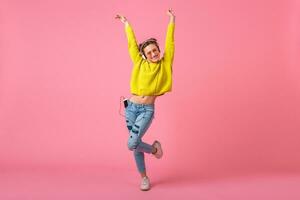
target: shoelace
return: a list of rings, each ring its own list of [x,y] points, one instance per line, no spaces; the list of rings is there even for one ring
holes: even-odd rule
[[[142,183],[142,185],[148,185],[149,183],[149,182],[148,178],[143,178]]]

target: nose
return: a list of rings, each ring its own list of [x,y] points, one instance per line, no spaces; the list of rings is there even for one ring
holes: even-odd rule
[[[157,53],[155,52],[151,52],[151,56],[153,57],[157,55]]]

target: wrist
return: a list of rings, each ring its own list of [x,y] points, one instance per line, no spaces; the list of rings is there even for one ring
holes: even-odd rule
[[[174,24],[175,20],[175,16],[171,16],[170,18],[170,22],[173,22]]]

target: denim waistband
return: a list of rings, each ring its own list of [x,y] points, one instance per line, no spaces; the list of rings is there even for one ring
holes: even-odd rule
[[[154,108],[154,104],[141,104],[133,102],[129,100],[128,99],[128,104],[131,105],[133,105],[137,107],[145,107]]]

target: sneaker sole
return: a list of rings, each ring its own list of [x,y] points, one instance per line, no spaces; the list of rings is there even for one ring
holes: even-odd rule
[[[157,157],[158,156],[154,156],[158,159],[162,158],[163,154],[162,148],[161,147],[161,143],[159,141],[155,141],[155,143],[157,143],[161,151],[161,156]]]
[[[142,191],[148,191],[152,188],[147,188],[149,189],[139,189]]]

